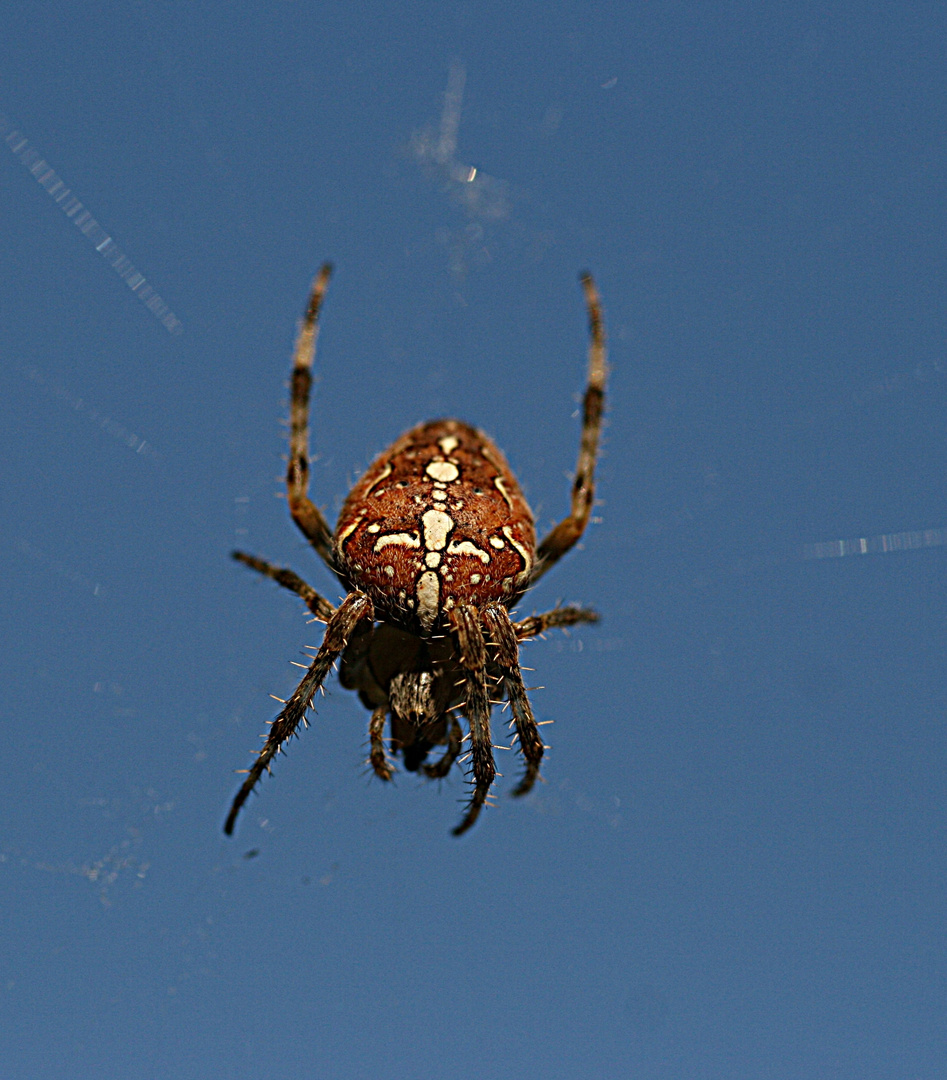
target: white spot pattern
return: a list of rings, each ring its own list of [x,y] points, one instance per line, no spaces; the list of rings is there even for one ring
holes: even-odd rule
[[[503,532],[507,539],[523,560],[524,565],[523,569],[517,576],[517,581],[524,581],[529,575],[532,568],[532,558],[529,551],[519,542],[515,538],[512,534],[512,530],[510,526],[503,526]]]
[[[511,509],[514,509],[512,500],[505,487],[503,479],[498,476],[494,478],[494,484],[501,494]]]
[[[459,476],[459,470],[456,465],[448,461],[433,460],[427,465],[425,471],[432,480],[448,483],[456,480]]]
[[[452,541],[447,549],[448,554],[459,555],[472,555],[477,557],[485,564],[489,563],[490,557],[488,553],[484,551],[468,540],[461,541]]]
[[[347,538],[356,530],[363,520],[363,515],[359,515],[343,530],[339,536],[337,541],[340,547],[341,548]]]
[[[437,575],[432,569],[421,574],[417,582],[416,588],[418,611],[418,616],[422,626],[426,630],[430,630],[437,615],[440,588]]]
[[[421,544],[420,540],[416,535],[407,533],[391,533],[380,536],[376,541],[373,550],[377,552],[389,545],[397,545],[412,548],[420,548]]]
[[[454,526],[454,521],[450,516],[441,510],[435,509],[429,509],[422,516],[422,522],[425,546],[428,551],[442,550],[446,546],[448,533]]]
[[[363,497],[367,497],[373,488],[390,475],[392,471],[392,464],[387,463],[382,471],[365,490]]]

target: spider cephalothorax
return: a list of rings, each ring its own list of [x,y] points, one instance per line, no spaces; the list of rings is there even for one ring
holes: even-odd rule
[[[604,400],[605,350],[600,305],[592,277],[582,274],[590,326],[589,364],[581,443],[570,514],[537,546],[532,513],[505,458],[487,435],[455,419],[437,420],[412,428],[375,461],[346,499],[334,533],[308,495],[309,403],[319,312],[331,269],[325,264],[316,279],[296,345],[292,375],[288,501],[295,522],[347,591],[337,608],[294,573],[238,551],[233,557],[301,596],[315,618],[327,624],[324,639],[301,683],[271,726],[263,748],[233,802],[224,830],[230,835],[241,807],[284,742],[294,734],[337,658],[341,657],[340,681],[370,708],[370,764],[376,776],[388,781],[394,772],[385,750],[384,727],[389,720],[391,753],[402,756],[405,769],[445,777],[469,737],[472,793],[457,835],[473,825],[496,777],[490,728],[491,698],[506,700],[526,769],[513,794],[524,795],[535,783],[544,749],[519,668],[518,643],[552,628],[597,620],[591,610],[564,606],[514,623],[509,607],[582,537],[594,500],[594,473]],[[427,763],[428,753],[437,745],[445,748],[437,762]],[[465,738],[457,715],[465,716],[469,731]]]

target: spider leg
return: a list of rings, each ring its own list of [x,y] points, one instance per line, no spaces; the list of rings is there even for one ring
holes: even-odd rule
[[[432,779],[440,779],[448,775],[453,764],[459,755],[462,742],[462,733],[460,725],[455,717],[451,717],[448,738],[448,748],[439,760],[433,764],[427,764],[423,766],[425,774]]]
[[[391,781],[394,771],[385,752],[383,737],[384,727],[388,709],[388,705],[383,705],[376,708],[372,713],[369,727],[370,745],[370,755],[369,762],[376,776],[385,781]]]
[[[597,622],[600,616],[594,610],[568,606],[560,608],[556,608],[548,612],[531,616],[521,621],[512,623],[512,627],[518,640],[522,641],[542,634],[547,630],[560,627],[566,627],[581,623]]]
[[[583,402],[583,425],[576,473],[572,487],[570,515],[560,522],[540,543],[529,584],[533,585],[553,565],[575,545],[585,531],[594,501],[594,474],[604,406],[604,395],[607,370],[605,339],[599,295],[591,275],[584,273],[580,279],[584,289],[589,321],[588,379]]]
[[[293,592],[303,600],[316,619],[327,623],[337,609],[318,593],[301,578],[291,570],[274,566],[267,562],[254,556],[238,551],[231,552],[233,558],[275,581],[282,586]]]
[[[296,342],[291,380],[290,423],[290,452],[286,478],[289,508],[294,521],[329,568],[335,569],[331,531],[324,516],[308,497],[309,473],[309,413],[312,373],[318,329],[319,312],[331,272],[331,264],[325,263],[313,283],[307,307]]]
[[[496,661],[501,673],[506,695],[510,703],[522,753],[526,762],[526,769],[522,778],[512,794],[519,797],[530,791],[539,775],[544,748],[531,708],[523,681],[518,660],[518,645],[515,631],[507,610],[500,604],[490,604],[482,612],[484,625],[497,650]]]
[[[458,648],[460,663],[465,672],[466,700],[463,709],[469,724],[471,743],[472,769],[474,789],[464,817],[453,833],[459,835],[468,830],[475,822],[486,799],[496,775],[489,723],[490,705],[487,689],[486,672],[487,657],[485,643],[476,607],[465,605],[451,610],[449,614],[450,623]]]
[[[344,649],[348,639],[360,621],[374,618],[373,606],[368,597],[357,591],[352,591],[329,619],[323,641],[306,674],[276,719],[272,723],[263,748],[234,799],[224,827],[224,832],[231,836],[239,812],[251,792],[285,741],[295,734],[299,723],[304,720],[307,708],[311,707],[313,695],[322,686],[336,659]]]

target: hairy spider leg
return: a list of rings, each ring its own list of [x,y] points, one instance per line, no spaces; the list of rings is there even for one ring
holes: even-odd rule
[[[318,621],[327,623],[336,610],[335,606],[323,597],[297,574],[289,569],[277,567],[262,559],[239,551],[231,552],[233,558],[276,582],[301,598]]]
[[[356,626],[363,620],[372,620],[374,616],[372,603],[365,594],[353,590],[329,619],[323,641],[306,674],[276,719],[272,723],[263,748],[234,799],[224,827],[226,835],[232,834],[237,817],[244,803],[275,755],[279,752],[283,743],[295,734],[298,726],[304,719],[306,710],[311,707],[314,694],[323,684],[335,661],[342,652]]]
[[[462,834],[474,824],[485,802],[496,775],[490,731],[490,704],[487,691],[486,670],[487,662],[486,647],[476,607],[471,604],[451,609],[449,616],[450,624],[457,645],[461,665],[465,673],[466,700],[463,706],[463,711],[468,720],[471,746],[473,792],[463,819],[453,831],[454,836]]]
[[[289,508],[294,521],[329,568],[335,570],[335,562],[331,531],[323,514],[308,497],[309,475],[309,419],[312,372],[319,326],[318,319],[323,298],[332,270],[331,264],[326,263],[321,268],[312,286],[306,312],[300,327],[294,353],[291,380],[290,423],[290,452],[286,477]]]
[[[372,713],[369,726],[370,748],[370,755],[369,762],[376,776],[385,781],[391,781],[394,771],[385,751],[383,735],[388,708],[387,704],[376,707]]]
[[[580,277],[585,294],[589,322],[588,377],[583,403],[583,425],[576,473],[572,487],[570,515],[561,521],[540,543],[530,582],[531,586],[567,552],[576,544],[585,531],[594,501],[595,484],[594,475],[604,407],[604,394],[607,371],[605,338],[599,293],[590,274],[584,272]]]
[[[517,640],[521,641],[542,635],[548,630],[567,627],[581,623],[593,623],[599,621],[600,616],[592,609],[568,606],[555,608],[551,611],[528,617],[512,624]]]
[[[500,670],[505,695],[510,704],[517,733],[521,752],[526,762],[526,769],[520,782],[512,794],[517,797],[526,794],[533,786],[539,774],[544,748],[523,681],[518,659],[518,647],[515,631],[506,608],[499,604],[492,604],[483,609],[482,615],[484,626],[496,650],[495,661]]]

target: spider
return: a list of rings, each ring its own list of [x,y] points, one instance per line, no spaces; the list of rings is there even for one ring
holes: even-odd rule
[[[447,775],[469,738],[471,796],[454,834],[465,833],[475,822],[497,777],[490,731],[491,695],[504,697],[526,769],[512,794],[524,796],[538,780],[544,749],[519,667],[518,643],[550,629],[597,621],[595,611],[569,605],[513,622],[508,609],[583,536],[594,500],[594,473],[603,411],[606,374],[605,344],[599,296],[590,274],[581,274],[589,322],[588,373],[578,465],[571,492],[571,512],[537,546],[532,513],[503,454],[486,434],[456,419],[435,420],[410,429],[373,463],[345,500],[334,534],[309,495],[309,406],[319,315],[332,267],[326,263],[315,279],[295,346],[290,399],[290,449],[286,482],[292,519],[347,592],[337,608],[292,571],[240,551],[232,557],[301,597],[316,620],[326,624],[324,638],[300,683],[271,725],[263,746],[234,799],[223,830],[230,835],[245,801],[286,741],[294,735],[338,658],[342,686],[356,691],[369,711],[369,764],[377,778],[391,780],[394,770],[385,748],[384,727],[390,719],[390,753],[402,756],[405,769],[439,779]],[[438,761],[426,762],[434,747],[445,747]],[[467,719],[468,733],[463,736],[458,713]]]

